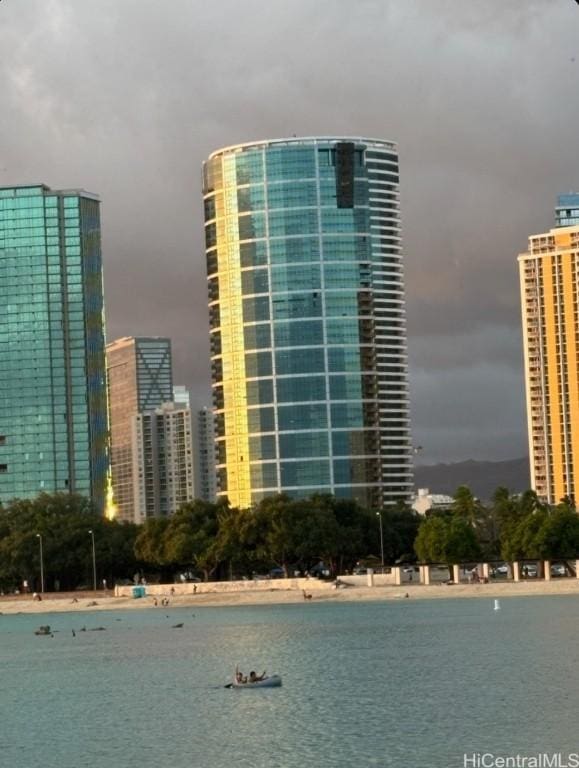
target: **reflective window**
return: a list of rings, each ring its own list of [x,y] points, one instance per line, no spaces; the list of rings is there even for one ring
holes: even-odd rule
[[[261,464],[252,464],[250,468],[250,474],[252,487],[257,488],[276,488],[278,484],[277,473],[277,465],[274,463],[263,463]]]
[[[318,432],[286,433],[280,435],[279,441],[280,459],[328,456],[328,432]]]
[[[313,376],[311,377],[278,378],[276,386],[277,390],[277,398],[278,402],[287,403],[293,403],[309,401],[326,400],[326,386],[325,377],[321,376]]]
[[[319,317],[322,315],[322,303],[321,294],[316,291],[305,293],[289,293],[291,294],[273,296],[272,300],[273,316],[275,320],[281,319]]]
[[[304,265],[276,266],[271,268],[272,292],[281,291],[285,292],[292,290],[298,291],[302,289],[306,289],[319,290],[321,286],[320,269],[319,265],[313,264],[302,264]]]
[[[244,341],[245,349],[249,350],[254,349],[266,349],[271,347],[271,335],[269,323],[253,325],[244,325]]]
[[[246,270],[241,273],[242,287],[243,295],[265,293],[269,291],[268,274],[267,269],[254,269],[252,270]]]
[[[268,206],[270,210],[278,208],[290,208],[312,206],[317,206],[317,190],[315,182],[311,182],[289,183],[285,182],[268,185]]]
[[[269,320],[269,296],[257,297],[243,300],[243,322],[256,322],[265,320]],[[219,320],[215,322],[219,325]]]
[[[278,322],[274,323],[274,334],[275,344],[277,348],[285,347],[306,346],[310,345],[314,346],[323,344],[323,327],[321,321],[313,320],[308,320],[304,321]]]
[[[306,461],[282,462],[280,465],[282,486],[327,485],[330,481],[330,467],[328,461],[310,460]]]
[[[271,432],[275,430],[274,411],[273,407],[267,407],[265,408],[249,408],[247,412],[248,422],[248,430],[250,433],[263,432]]]
[[[249,378],[267,376],[271,376],[272,372],[272,361],[270,352],[257,352],[253,353],[247,353],[245,356],[246,377]]]
[[[258,436],[251,436],[249,440],[250,460],[252,461],[272,459],[276,459],[276,443],[274,435],[260,435]]]
[[[246,382],[247,404],[250,405],[267,404],[273,402],[273,383],[272,379],[261,379],[263,380],[250,381]]]
[[[283,351],[279,351],[275,353],[276,361],[276,371],[278,376],[309,373],[320,373],[324,371],[324,352],[323,348],[306,348]]]
[[[313,237],[277,238],[271,240],[270,245],[270,257],[272,264],[310,262],[315,261],[319,261],[320,257],[318,236]]]
[[[344,320],[340,319],[338,320],[328,320],[326,327],[327,333],[327,344],[358,344],[360,340],[359,323],[357,319]]]
[[[331,411],[332,427],[337,428],[344,428],[364,426],[364,413],[362,403],[358,402],[350,402],[346,403],[332,404]]]
[[[303,208],[301,209],[288,209],[284,210],[270,211],[268,216],[269,228],[269,233],[271,237],[285,236],[290,235],[308,235],[318,233],[318,213],[316,208]]]
[[[241,243],[239,247],[240,255],[240,263],[242,268],[259,266],[267,264],[267,244],[266,240],[259,240],[254,242],[247,242]]]
[[[334,456],[344,456],[371,455],[379,453],[379,435],[378,431],[366,430],[355,430],[350,429],[343,431],[336,431],[332,432],[332,448]]]
[[[292,406],[279,405],[278,409],[278,421],[280,431],[292,430],[315,429],[327,427],[327,409],[325,403],[311,403]]]

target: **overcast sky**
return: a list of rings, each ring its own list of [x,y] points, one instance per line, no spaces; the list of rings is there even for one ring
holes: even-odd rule
[[[190,386],[198,404],[209,403],[208,328],[200,182],[200,163],[214,148],[239,142],[293,135],[363,135],[394,140],[399,143],[414,443],[423,446],[421,461],[512,458],[527,453],[518,286],[517,254],[525,249],[528,235],[552,227],[556,194],[579,188],[579,6],[572,0],[264,0],[3,0],[0,5],[0,185],[43,182],[54,188],[81,187],[101,194],[108,340],[124,335],[169,335],[174,342],[175,381]]]

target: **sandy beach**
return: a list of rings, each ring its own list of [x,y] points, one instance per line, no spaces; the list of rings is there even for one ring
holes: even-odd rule
[[[542,580],[483,584],[433,585],[427,586],[417,585],[367,587],[363,586],[350,586],[336,590],[330,585],[312,591],[312,599],[305,601],[301,590],[292,589],[284,590],[253,590],[245,592],[213,592],[170,596],[170,585],[167,585],[168,607],[204,607],[306,603],[313,606],[321,602],[338,602],[439,599],[444,598],[501,598],[552,595],[556,596],[579,595],[579,580],[569,578],[546,582]],[[116,597],[111,593],[95,592],[61,593],[45,594],[42,601],[34,600],[31,595],[7,596],[0,597],[0,615],[37,614],[60,612],[84,612],[116,610],[164,610],[157,595],[158,607],[153,596],[136,599],[129,597]]]

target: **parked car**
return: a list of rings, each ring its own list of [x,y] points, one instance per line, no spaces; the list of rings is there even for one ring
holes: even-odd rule
[[[552,577],[553,576],[559,577],[564,576],[565,576],[567,572],[565,566],[562,564],[555,564],[550,567]]]

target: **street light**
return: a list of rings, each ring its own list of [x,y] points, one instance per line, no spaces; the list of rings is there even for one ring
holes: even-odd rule
[[[381,559],[382,569],[384,566],[384,545],[383,532],[382,517],[381,512],[376,512],[376,515],[379,517],[380,531],[381,557]]]
[[[43,551],[43,540],[41,534],[35,534],[39,541],[40,559],[40,564],[41,586],[41,593],[44,593],[44,574]]]
[[[93,573],[93,589],[96,593],[97,588],[96,567],[95,539],[93,530],[92,529],[87,532],[91,535],[92,543],[92,551]]]

